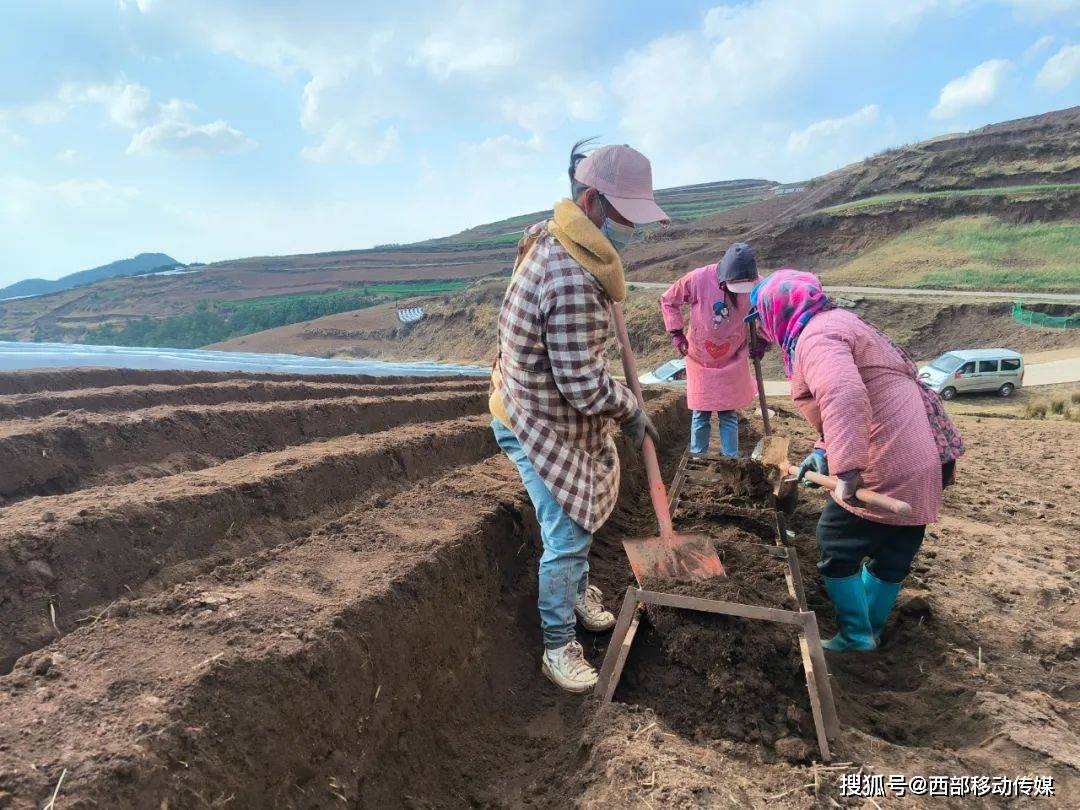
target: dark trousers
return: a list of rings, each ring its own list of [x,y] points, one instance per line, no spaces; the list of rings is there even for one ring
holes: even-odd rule
[[[851,513],[830,500],[821,514],[816,531],[820,554],[819,569],[824,577],[841,578],[858,573],[863,560],[868,557],[867,569],[879,580],[895,583],[902,581],[907,575],[924,538],[926,526],[895,526],[872,521]]]

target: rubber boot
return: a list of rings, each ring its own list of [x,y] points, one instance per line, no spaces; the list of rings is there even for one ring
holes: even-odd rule
[[[877,646],[870,624],[866,593],[859,573],[843,578],[823,577],[828,594],[835,607],[838,631],[834,637],[823,642],[825,648],[832,651],[873,651]]]
[[[880,644],[881,635],[888,617],[899,593],[902,583],[893,583],[880,580],[869,572],[868,568],[864,566],[861,571],[861,580],[866,596],[870,625],[876,641]]]

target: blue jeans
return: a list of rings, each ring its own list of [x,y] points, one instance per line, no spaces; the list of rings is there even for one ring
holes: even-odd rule
[[[577,596],[583,594],[588,584],[588,555],[593,536],[573,520],[556,500],[525,454],[515,434],[496,419],[492,421],[492,428],[498,445],[516,465],[536,513],[544,549],[539,566],[538,605],[545,649],[556,649],[574,640],[576,621],[574,603]]]
[[[722,454],[728,457],[737,457],[739,452],[738,419],[737,411],[717,411],[717,416]],[[710,441],[712,412],[694,410],[692,414],[690,452],[700,454],[708,452]]]

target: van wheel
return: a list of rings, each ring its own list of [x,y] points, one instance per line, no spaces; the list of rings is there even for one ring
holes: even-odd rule
[[[1013,384],[1009,383],[1004,383],[999,389],[999,393],[1001,397],[1010,397],[1014,392],[1015,388]]]
[[[944,400],[951,400],[955,398],[957,394],[956,388],[951,387],[945,387],[941,392],[941,398]]]

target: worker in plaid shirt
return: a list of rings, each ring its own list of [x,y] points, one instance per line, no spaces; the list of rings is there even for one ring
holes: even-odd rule
[[[615,617],[603,607],[600,590],[588,584],[588,555],[594,531],[609,517],[616,503],[619,485],[619,462],[613,438],[618,423],[640,448],[647,433],[657,439],[655,428],[628,388],[608,374],[604,352],[611,330],[611,305],[624,299],[626,287],[619,251],[629,242],[636,225],[669,219],[654,201],[650,161],[629,146],[606,146],[583,156],[580,142],[571,151],[570,173],[572,197],[555,204],[553,218],[530,227],[519,244],[517,265],[504,299],[498,323],[499,355],[493,371],[490,407],[497,442],[517,466],[537,514],[544,549],[539,568],[539,609],[544,641],[542,672],[559,686],[573,692],[586,692],[596,684],[597,674],[576,639],[576,619],[589,631],[602,632],[614,626]]]

